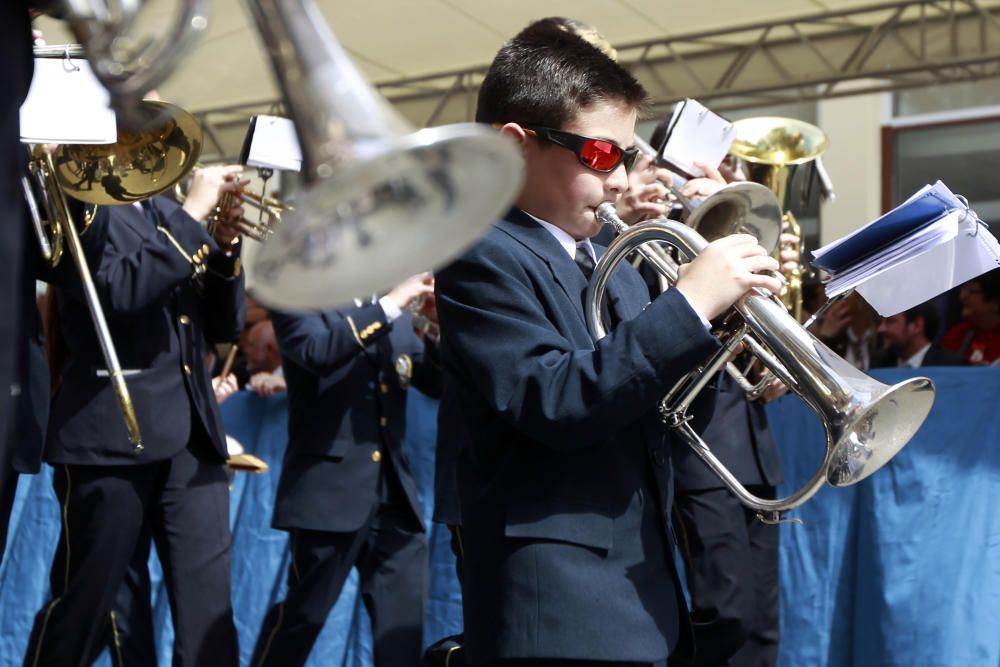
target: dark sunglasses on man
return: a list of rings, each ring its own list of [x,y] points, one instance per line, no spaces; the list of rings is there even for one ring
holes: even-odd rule
[[[521,126],[527,134],[573,151],[584,166],[601,173],[608,173],[613,171],[623,162],[627,172],[631,169],[639,154],[639,148],[625,149],[606,139],[585,136],[545,127],[530,125]]]

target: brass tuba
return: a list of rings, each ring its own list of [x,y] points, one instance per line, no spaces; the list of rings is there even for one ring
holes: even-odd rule
[[[792,193],[790,186],[799,168],[807,165],[819,174],[824,192],[833,192],[818,160],[828,146],[828,139],[821,129],[811,124],[790,118],[776,117],[757,117],[735,121],[736,136],[729,153],[746,163],[749,180],[763,184],[774,192],[784,212],[783,221],[788,223],[790,232],[799,237],[799,256],[803,252],[801,227],[791,211]],[[787,283],[779,297],[797,322],[802,320],[802,261],[786,276]],[[806,199],[809,189],[807,184],[800,192]],[[810,180],[813,176],[812,171],[804,177]]]
[[[477,239],[512,200],[521,182],[520,156],[513,143],[483,125],[467,123],[414,131],[358,73],[311,0],[246,0],[295,125],[302,153],[302,172],[306,187],[294,210],[251,261],[258,297],[265,303],[290,310],[335,307],[449,260]]]
[[[757,511],[763,521],[777,521],[781,513],[803,504],[826,483],[839,487],[854,484],[875,472],[905,446],[929,413],[935,392],[933,382],[927,378],[913,378],[890,387],[867,376],[833,352],[800,325],[776,297],[758,289],[737,302],[729,314],[721,348],[711,359],[673,386],[660,403],[662,420],[699,456],[744,505]],[[819,416],[826,432],[826,448],[823,463],[814,476],[800,489],[784,499],[768,500],[753,495],[726,469],[690,425],[687,412],[695,398],[743,340],[769,371],[775,374]],[[676,248],[688,261],[697,256],[709,242],[696,231],[675,221],[661,219],[637,224],[620,233],[597,264],[589,285],[585,301],[587,324],[595,341],[606,333],[601,317],[609,279],[630,252],[648,243],[666,243]],[[603,222],[622,225],[610,203],[600,205],[596,214]],[[669,280],[676,282],[676,272]]]
[[[177,106],[159,101],[144,100],[136,104],[132,114],[149,120],[142,129],[131,130],[119,124],[117,142],[112,144],[65,144],[58,147],[54,155],[55,173],[61,187],[75,199],[95,205],[120,205],[138,202],[170,189],[194,167],[201,152],[203,137],[201,126],[191,114]]]

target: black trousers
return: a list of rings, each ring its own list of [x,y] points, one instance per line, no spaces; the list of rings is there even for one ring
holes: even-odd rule
[[[151,601],[152,592],[148,564],[152,535],[144,531],[114,602],[110,617],[110,630],[106,642],[113,667],[140,667],[144,665],[156,666],[157,658]]]
[[[209,455],[207,445],[192,445],[166,461],[134,466],[98,466],[56,465],[53,484],[62,512],[62,530],[50,574],[52,600],[38,613],[25,656],[25,665],[88,666],[107,640],[113,604],[147,529],[162,561],[175,632],[173,665],[238,666],[238,648],[231,603],[231,537],[229,527],[229,496],[225,467]]]
[[[428,551],[425,534],[415,523],[411,511],[399,502],[382,502],[362,528],[354,532],[343,533],[295,529],[290,532],[291,562],[288,575],[288,590],[285,600],[273,606],[265,615],[250,666],[291,667],[305,663],[352,567],[358,567],[362,600],[371,618],[375,667],[411,667],[419,663],[422,647],[424,603],[427,585]]]
[[[693,664],[702,667],[770,667],[776,663],[779,639],[778,559],[779,527],[762,523],[726,489],[713,489],[704,491],[676,493],[674,503],[681,550],[684,559],[692,609],[691,616],[695,639],[695,656]],[[772,487],[750,486],[751,493],[772,500],[776,490]],[[679,663],[672,658],[671,666]]]

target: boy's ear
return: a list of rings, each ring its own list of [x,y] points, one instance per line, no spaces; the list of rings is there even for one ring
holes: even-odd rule
[[[519,144],[523,144],[528,137],[523,128],[518,123],[506,123],[499,128],[500,133],[509,137]]]

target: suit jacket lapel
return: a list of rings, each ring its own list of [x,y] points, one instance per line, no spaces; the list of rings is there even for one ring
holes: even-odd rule
[[[634,317],[638,314],[631,300],[627,298],[623,288],[623,282],[617,275],[617,269],[608,282],[607,291],[605,302],[606,307],[614,316],[614,324],[628,320]],[[594,244],[594,248],[599,261],[607,250],[605,247]]]
[[[555,282],[559,285],[579,317],[581,324],[587,326],[583,310],[582,295],[586,290],[587,282],[576,263],[568,255],[552,234],[519,209],[513,208],[496,226],[521,244],[545,263],[548,267]]]

